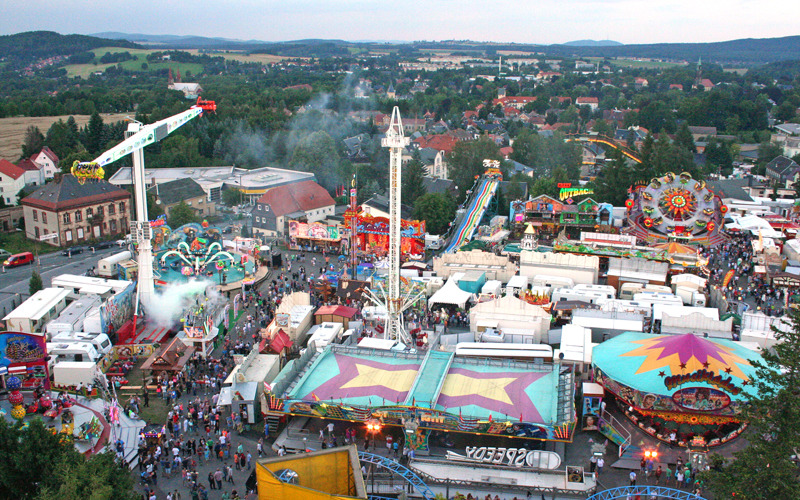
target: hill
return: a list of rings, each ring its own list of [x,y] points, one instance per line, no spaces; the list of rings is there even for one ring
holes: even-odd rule
[[[589,57],[635,57],[695,61],[699,59],[726,64],[734,64],[755,65],[784,60],[800,59],[800,36],[759,39],[741,39],[721,42],[703,43],[674,43],[627,45],[600,47],[557,45],[546,46],[539,49],[550,55]]]
[[[601,47],[619,46],[624,45],[619,42],[611,40],[579,40],[567,42],[562,45],[569,46]]]
[[[23,67],[41,59],[57,56],[69,56],[96,48],[110,46],[128,48],[138,48],[137,44],[127,41],[113,40],[84,35],[62,35],[58,33],[49,31],[33,31],[10,35],[0,36],[0,58],[5,58],[11,69]]]

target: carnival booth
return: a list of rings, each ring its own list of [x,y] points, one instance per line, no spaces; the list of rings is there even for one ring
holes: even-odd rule
[[[715,446],[727,442],[740,434],[746,424],[739,418],[755,371],[753,361],[761,359],[759,354],[732,341],[700,337],[693,334],[675,335],[657,335],[627,332],[594,347],[592,364],[595,381],[620,401],[621,407],[631,421],[644,431],[663,441],[682,446],[697,445]]]

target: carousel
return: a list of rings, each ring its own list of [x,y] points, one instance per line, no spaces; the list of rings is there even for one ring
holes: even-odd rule
[[[652,179],[649,183],[631,189],[631,196],[626,202],[630,224],[644,230],[656,239],[679,241],[691,244],[707,243],[719,235],[720,226],[727,209],[718,196],[706,186],[705,181],[693,179],[687,171],[677,175],[670,172],[661,177]]]
[[[684,447],[697,445],[713,447],[734,439],[744,430],[746,424],[741,419],[742,406],[747,398],[755,368],[753,362],[760,359],[760,355],[732,341],[700,337],[693,334],[675,335],[656,335],[628,332],[607,341],[594,348],[592,366],[595,381],[603,387],[606,393],[616,398],[627,417],[645,432],[663,441]]]

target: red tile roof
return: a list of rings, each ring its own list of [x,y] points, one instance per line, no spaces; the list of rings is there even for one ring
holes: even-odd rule
[[[40,167],[36,164],[29,158],[21,161],[17,164],[18,167],[26,171],[39,171]]]
[[[4,159],[0,159],[0,173],[12,178],[13,179],[17,179],[24,174],[25,170]]]
[[[41,151],[41,153],[44,153],[53,163],[58,164],[59,160],[59,158],[48,146],[44,146]]]
[[[432,148],[438,151],[443,151],[446,153],[450,153],[458,141],[455,137],[445,134],[438,134],[436,135],[429,135],[421,137],[415,140],[420,148]]]
[[[598,104],[599,102],[598,98],[596,97],[578,97],[576,100],[576,104],[580,105],[583,104]]]
[[[276,217],[283,216],[290,213],[301,211],[307,211],[329,206],[334,205],[335,201],[325,189],[314,181],[309,180],[277,187],[268,191],[258,199],[258,203],[269,205]]]

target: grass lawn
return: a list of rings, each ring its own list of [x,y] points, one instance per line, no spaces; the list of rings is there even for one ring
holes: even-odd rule
[[[136,58],[119,63],[126,70],[131,71],[155,71],[163,69],[172,68],[174,72],[179,70],[182,75],[186,75],[188,71],[193,75],[197,75],[201,73],[203,69],[203,65],[196,63],[183,63],[168,61],[162,61],[151,63],[147,61],[147,56],[156,51],[148,49],[129,49],[117,47],[102,47],[90,50],[98,59],[107,53],[113,53],[128,52]],[[63,66],[67,70],[68,76],[72,77],[77,76],[83,78],[88,78],[93,72],[104,71],[109,67],[114,66],[118,63],[109,63],[105,64],[97,63],[88,63],[86,64],[73,64]],[[147,63],[149,67],[145,70],[142,69],[142,63]]]
[[[41,255],[59,251],[60,249],[45,243],[26,239],[24,231],[17,231],[12,233],[4,233],[0,234],[0,248],[4,249],[13,254],[29,251]]]

